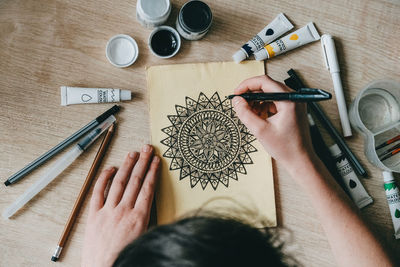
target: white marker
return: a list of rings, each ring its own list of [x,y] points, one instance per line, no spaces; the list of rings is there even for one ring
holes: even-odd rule
[[[332,77],[338,108],[342,128],[344,137],[352,136],[351,126],[349,121],[347,109],[340,77],[340,71],[334,43],[332,36],[328,34],[324,34],[321,38],[321,42],[323,54],[327,69],[330,71]]]

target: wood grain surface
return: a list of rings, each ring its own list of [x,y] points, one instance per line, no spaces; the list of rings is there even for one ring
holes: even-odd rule
[[[343,0],[331,1],[306,0],[302,1],[208,1],[215,19],[209,34],[200,41],[183,41],[181,50],[173,59],[163,60],[152,55],[146,44],[151,30],[142,27],[135,19],[136,1],[74,0],[67,1],[45,0],[1,0],[0,6],[0,177],[2,182],[9,176],[74,132],[111,106],[107,104],[60,106],[60,85],[131,89],[134,93],[133,101],[122,104],[123,109],[118,116],[118,128],[102,166],[119,165],[124,155],[132,150],[136,150],[149,141],[148,93],[146,89],[145,67],[162,64],[219,61],[230,61],[233,53],[244,43],[271,21],[279,13],[283,11],[298,29],[310,21],[314,21],[321,34],[329,33],[335,37],[346,98],[348,105],[363,86],[374,79],[389,78],[399,80],[400,5],[398,1]],[[10,220],[0,219],[0,266],[55,266],[50,259],[69,214],[100,143],[98,140],[88,151]],[[335,261],[318,219],[306,195],[299,191],[280,164],[274,163],[278,224],[289,231],[288,243],[292,244],[293,255],[306,266],[335,266]],[[380,171],[369,163],[363,155],[363,138],[357,133],[346,141],[367,169],[370,177],[361,180],[374,200],[373,204],[363,209],[361,214],[391,251],[400,251],[400,240],[395,241]],[[320,43],[316,42],[273,59],[267,63],[267,74],[280,81],[287,77],[286,71],[294,67],[310,87],[332,90],[332,80],[323,63]],[[129,68],[119,69],[111,65],[105,57],[105,46],[108,38],[121,33],[129,34],[138,42],[140,53],[137,62]],[[58,266],[79,266],[87,208],[85,204],[69,239]],[[58,156],[16,184],[8,187],[0,185],[0,210],[2,211],[46,172]],[[335,100],[321,104],[339,130],[340,124]],[[185,2],[173,0],[173,9],[167,24],[174,25],[178,10]],[[332,143],[327,134],[323,132],[328,143]]]

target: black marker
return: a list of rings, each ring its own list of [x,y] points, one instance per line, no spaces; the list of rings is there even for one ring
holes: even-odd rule
[[[256,101],[284,101],[307,102],[311,102],[327,100],[331,99],[333,96],[329,93],[320,89],[306,88],[301,88],[296,92],[282,93],[284,92],[268,93],[246,93],[238,95],[231,95],[227,96],[228,99],[232,99],[236,96],[240,96],[249,101],[255,100]]]
[[[54,147],[44,154],[29,164],[19,171],[8,178],[4,183],[7,186],[16,182],[38,167],[51,158],[60,152],[65,148],[74,142],[104,121],[110,116],[116,113],[120,110],[120,106],[114,104],[114,106],[90,122],[82,128]]]
[[[335,128],[332,124],[319,105],[316,103],[311,102],[309,105],[310,108],[318,119],[322,124],[337,144],[352,166],[357,174],[364,177],[367,177],[367,173],[357,158],[352,152],[345,142],[343,138]],[[298,90],[305,87],[303,83],[292,68],[287,72],[289,75],[291,77],[285,80],[285,84],[293,89]]]

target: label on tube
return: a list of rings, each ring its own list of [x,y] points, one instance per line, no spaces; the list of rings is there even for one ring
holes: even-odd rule
[[[126,100],[131,100],[131,91],[127,90],[116,89],[110,88],[85,88],[77,87],[61,86],[61,105],[66,106],[72,104],[98,103],[107,103],[118,102]]]
[[[232,57],[236,63],[238,63],[248,58],[256,52],[263,48],[267,44],[271,42],[293,28],[293,26],[283,13],[280,13],[277,17],[262,30],[249,41],[243,45],[241,49],[236,52]]]
[[[254,54],[256,60],[261,60],[268,59],[286,52],[301,46],[320,39],[320,36],[313,23],[311,22],[305,26],[299,29],[294,32],[289,34],[278,40],[267,45],[262,49]]]
[[[398,185],[397,185],[391,172],[384,171],[383,173],[384,181],[384,187],[389,207],[392,220],[394,228],[395,234],[394,234],[396,239],[400,239],[400,193]]]
[[[355,173],[345,156],[340,149],[337,144],[335,144],[329,148],[333,157],[335,158],[336,166],[350,196],[357,206],[360,209],[368,205],[374,201],[369,195]]]

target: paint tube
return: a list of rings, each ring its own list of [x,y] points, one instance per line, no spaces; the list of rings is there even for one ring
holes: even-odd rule
[[[384,186],[384,187],[389,207],[395,233],[394,235],[396,239],[400,239],[400,193],[399,188],[395,182],[392,172],[384,171],[383,170]]]
[[[75,87],[61,86],[61,105],[66,106],[72,104],[100,103],[105,103],[118,102],[126,100],[131,100],[131,91],[127,90],[116,89],[110,88],[85,88]]]
[[[256,60],[261,60],[268,59],[281,54],[311,42],[319,40],[320,36],[313,23],[311,22],[305,26],[299,29],[292,33],[285,36],[281,39],[275,41],[267,45],[262,49],[254,54]]]
[[[267,44],[271,42],[293,28],[293,26],[283,13],[280,13],[277,17],[262,30],[249,41],[243,45],[241,49],[236,52],[232,57],[235,62],[238,63],[248,58],[256,52],[260,50]]]
[[[335,144],[329,148],[332,155],[335,158],[336,166],[350,196],[357,206],[360,209],[368,205],[374,201],[369,195],[355,173],[345,156],[340,149],[337,144]]]

